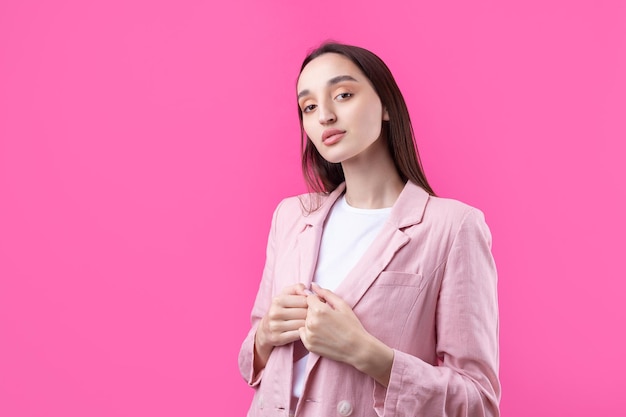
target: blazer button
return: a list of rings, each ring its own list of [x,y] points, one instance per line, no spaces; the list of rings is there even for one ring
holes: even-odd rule
[[[352,414],[353,410],[352,404],[348,401],[347,400],[343,400],[338,403],[337,408],[338,413],[342,416],[348,416]]]

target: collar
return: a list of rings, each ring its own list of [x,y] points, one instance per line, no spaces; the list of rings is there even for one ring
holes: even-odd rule
[[[392,208],[388,221],[399,229],[420,223],[430,196],[424,189],[408,180]],[[303,216],[303,220],[306,225],[314,227],[322,227],[331,208],[344,191],[346,186],[344,181],[333,191],[327,195],[321,195],[322,202],[319,208],[310,214]],[[315,201],[316,195],[309,194],[306,199],[308,204]]]

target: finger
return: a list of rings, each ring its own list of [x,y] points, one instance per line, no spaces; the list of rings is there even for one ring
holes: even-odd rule
[[[307,312],[308,308],[289,308],[281,311],[280,316],[277,316],[276,319],[281,319],[286,321],[289,320],[302,320],[306,319]]]
[[[337,308],[345,304],[344,300],[331,291],[327,289],[325,289],[314,283],[313,282],[312,287],[313,292],[319,297],[327,302],[332,308]]]
[[[297,329],[292,330],[282,333],[280,337],[280,345],[282,345],[290,343],[295,341],[300,340],[300,333],[299,328]]]
[[[326,300],[322,299],[316,294],[315,294],[306,298],[307,304],[309,309],[312,309],[317,311],[321,311],[330,307],[331,306],[326,303]]]
[[[305,327],[301,327],[298,329],[299,335],[299,339],[300,339],[307,350],[311,350],[308,348],[310,347],[308,341],[306,333],[306,329]]]
[[[288,333],[301,327],[305,326],[305,320],[299,319],[294,320],[276,321],[271,321],[268,325],[269,330],[275,335],[275,337],[281,338],[283,334]]]
[[[299,284],[298,290],[298,294],[301,295],[307,296],[312,294],[312,293],[308,287],[307,287],[303,284]]]
[[[307,306],[306,295],[285,295],[281,297],[277,297],[278,304],[283,307],[288,308],[306,308]]]
[[[306,295],[305,290],[306,290],[306,286],[301,283],[297,283],[299,284],[292,285],[284,288],[281,292],[281,294],[290,295]]]

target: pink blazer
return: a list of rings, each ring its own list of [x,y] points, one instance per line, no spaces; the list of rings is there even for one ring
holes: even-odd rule
[[[304,392],[295,414],[304,417],[320,416],[389,417],[498,416],[499,412],[497,275],[491,252],[491,234],[480,211],[457,201],[429,196],[422,188],[408,181],[378,237],[335,292],[349,304],[369,332],[395,350],[389,385],[385,388],[366,375],[347,365],[313,354],[309,355]],[[268,241],[266,263],[251,317],[252,326],[240,349],[239,365],[242,376],[256,391],[247,416],[288,416],[291,394],[293,358],[293,344],[274,348],[264,370],[257,374],[253,372],[254,337],[259,321],[266,313],[273,296],[285,287],[300,282],[309,285],[314,272],[324,221],[332,205],[345,189],[344,185],[323,198],[321,207],[309,215],[303,213],[301,199],[307,204],[311,195],[288,198],[281,202],[274,213]]]

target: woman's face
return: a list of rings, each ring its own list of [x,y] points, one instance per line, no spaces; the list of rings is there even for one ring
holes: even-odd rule
[[[323,158],[332,163],[341,163],[366,153],[370,147],[381,136],[382,120],[389,120],[388,115],[375,91],[367,78],[351,60],[337,53],[327,53],[310,61],[302,71],[297,84],[298,104],[302,112],[304,130]]]

